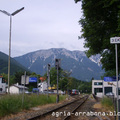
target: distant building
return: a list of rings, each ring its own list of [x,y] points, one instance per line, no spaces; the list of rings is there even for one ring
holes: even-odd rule
[[[1,75],[0,77],[0,93],[6,93],[6,84],[4,79]]]
[[[28,92],[28,88],[26,87],[24,88],[24,86],[20,85],[18,83],[10,86],[10,94],[18,94],[23,93],[23,91],[25,88],[25,92]],[[8,92],[8,89],[7,90]]]
[[[56,90],[57,89],[57,85],[53,85],[51,88],[51,86],[47,88],[50,90]]]
[[[102,97],[106,95],[108,93],[113,93],[115,98],[116,96],[117,98],[117,92],[116,94],[117,90],[117,89],[116,85],[117,87],[117,82],[116,81],[112,81],[100,80],[92,80],[92,94],[94,94],[98,97]],[[118,81],[118,88],[119,90],[118,89],[119,99],[120,97],[120,81]]]
[[[47,82],[45,80],[44,82],[38,83],[38,86],[39,92],[43,92],[43,91],[47,90]]]

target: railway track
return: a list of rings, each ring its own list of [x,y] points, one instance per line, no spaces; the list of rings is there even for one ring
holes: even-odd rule
[[[88,99],[88,95],[85,96],[81,98],[77,97],[78,98],[74,101],[59,107],[53,110],[51,110],[43,114],[35,116],[31,118],[27,119],[28,120],[65,120],[72,119],[72,117],[75,117],[75,111]]]
[[[22,112],[14,116],[10,117],[9,116],[5,118],[1,119],[2,120],[114,120],[112,116],[112,118],[108,116],[104,116],[94,115],[93,114],[89,115],[90,112],[96,113],[96,115],[98,111],[99,112],[97,108],[97,111],[95,107],[94,109],[93,106],[96,102],[91,98],[92,97],[87,95],[83,97],[80,95],[74,95],[76,96],[71,96],[73,97],[70,101],[66,101],[63,103],[55,104],[41,108],[37,107],[31,109],[31,111],[28,111]],[[88,111],[88,114],[87,115],[83,113],[87,113]],[[70,102],[71,101],[73,102]],[[83,104],[84,103],[86,104]]]

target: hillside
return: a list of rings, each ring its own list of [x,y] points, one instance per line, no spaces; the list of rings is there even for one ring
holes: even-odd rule
[[[47,67],[46,67],[48,63],[52,65],[50,66],[53,67],[55,66],[55,59],[57,58],[61,59],[61,65],[62,69],[67,70],[72,72],[71,76],[76,78],[80,80],[88,81],[91,80],[92,77],[94,77],[94,79],[100,79],[101,75],[103,75],[104,71],[101,69],[101,65],[99,63],[100,57],[99,55],[95,56],[90,57],[92,58],[87,58],[87,57],[84,52],[80,51],[71,51],[61,48],[59,49],[54,48],[46,50],[41,50],[29,53],[22,56],[16,57],[14,59],[27,68],[33,72],[36,72],[37,74],[44,75],[47,69]]]
[[[4,54],[5,53],[0,52],[0,73],[6,73],[7,75],[8,71],[8,55]],[[12,58],[11,59],[11,72],[10,70],[11,75],[18,71],[23,71],[27,70],[27,71],[29,70],[22,66],[22,65]]]

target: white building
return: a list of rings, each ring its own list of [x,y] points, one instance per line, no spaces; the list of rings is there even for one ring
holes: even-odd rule
[[[28,90],[28,88],[26,86],[25,89],[24,88],[24,86],[17,84],[19,83],[16,84],[15,84],[11,86],[10,86],[9,90],[10,88],[10,94],[18,94],[23,93],[23,90],[25,90],[26,93]],[[8,92],[8,87],[7,90]]]
[[[38,86],[39,92],[44,92],[42,91],[47,90],[47,82],[45,80],[44,82],[38,83]]]
[[[116,81],[112,81],[98,80],[92,80],[92,94],[94,94],[98,97],[102,97],[108,93],[111,92],[114,94],[114,97],[117,97],[117,92],[116,94],[117,89],[116,85],[117,87],[117,82]],[[119,88],[118,86],[119,91],[118,89],[119,99],[120,97],[120,81],[118,81],[118,84]]]
[[[0,76],[0,93],[6,93],[6,84],[2,76]]]

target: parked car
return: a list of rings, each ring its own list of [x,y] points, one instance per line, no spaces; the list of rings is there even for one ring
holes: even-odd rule
[[[27,91],[25,91],[25,94],[31,94],[31,92]]]
[[[107,94],[106,92],[106,96],[110,97],[114,97],[114,93],[110,92],[108,92]]]
[[[48,94],[46,93],[50,94],[54,94],[54,91],[43,91],[44,94]]]
[[[62,91],[61,90],[61,95],[64,95],[66,93]]]
[[[39,93],[39,89],[37,88],[33,88],[32,92],[35,93]]]

